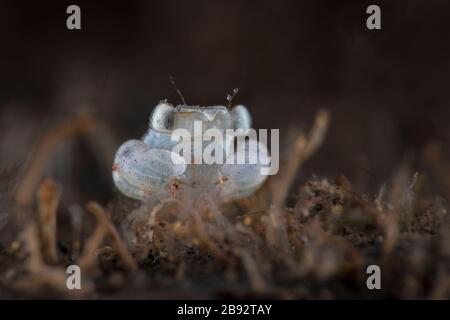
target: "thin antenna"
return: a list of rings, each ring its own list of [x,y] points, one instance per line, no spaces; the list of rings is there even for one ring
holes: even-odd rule
[[[227,98],[228,104],[228,109],[232,108],[231,107],[231,104],[233,99],[239,91],[239,90],[240,89],[237,88],[233,89],[232,95],[228,94],[226,100]]]
[[[170,81],[174,88],[177,92],[181,99],[184,105],[187,105],[185,100],[181,92],[177,87],[173,78],[170,74],[169,77]]]

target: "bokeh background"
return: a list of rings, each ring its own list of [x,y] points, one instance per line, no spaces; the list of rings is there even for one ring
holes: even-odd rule
[[[158,101],[166,98],[174,104],[181,102],[168,78],[171,74],[190,105],[225,104],[227,94],[237,87],[240,91],[234,102],[245,104],[253,112],[255,128],[279,128],[284,140],[293,128],[308,129],[316,111],[323,108],[331,112],[332,122],[326,143],[300,173],[299,179],[306,179],[313,174],[321,176],[346,175],[363,192],[375,192],[401,165],[408,164],[415,171],[428,171],[422,155],[428,142],[437,143],[445,155],[450,141],[449,119],[450,45],[450,3],[444,0],[376,1],[198,1],[45,1],[1,1],[0,10],[0,170],[23,165],[39,136],[56,122],[86,107],[110,130],[112,143],[117,146],[124,140],[142,135],[146,129],[149,113]],[[107,200],[114,194],[109,167],[99,160],[92,146],[80,137],[60,147],[45,172],[63,183],[65,201]],[[81,7],[82,28],[79,32],[66,30],[66,7],[75,3]],[[371,31],[366,28],[366,7],[377,3],[382,9],[382,30]],[[429,185],[441,195],[449,192],[430,175]],[[288,146],[283,153],[290,155]]]

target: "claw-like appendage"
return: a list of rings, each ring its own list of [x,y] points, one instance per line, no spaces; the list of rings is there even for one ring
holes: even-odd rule
[[[261,168],[269,162],[268,153],[267,149],[265,145],[255,140],[249,140],[248,142],[242,145],[238,145],[237,151],[227,156],[232,158],[228,158],[226,163],[234,163],[232,164],[225,164],[222,166],[221,175],[227,178],[225,183],[222,184],[222,192],[225,199],[228,200],[249,196],[258,189],[263,184],[267,177],[267,176],[261,174]],[[244,159],[243,163],[236,163],[236,159]]]
[[[161,195],[162,192],[166,191],[170,181],[176,177],[182,175],[186,169],[184,159],[177,154],[173,153],[169,150],[159,149],[153,149],[140,140],[129,140],[120,147],[116,154],[113,167],[113,178],[117,188],[123,193],[128,196],[135,199],[143,199],[155,195]]]

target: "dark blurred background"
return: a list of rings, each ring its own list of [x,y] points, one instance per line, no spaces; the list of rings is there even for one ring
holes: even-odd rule
[[[1,1],[0,9],[0,169],[23,163],[36,136],[55,121],[70,115],[82,106],[89,105],[95,115],[111,129],[119,143],[129,138],[138,137],[146,131],[148,115],[159,100],[166,98],[173,103],[181,103],[168,78],[171,74],[190,105],[226,104],[226,95],[238,86],[240,90],[234,102],[245,104],[252,111],[255,128],[279,128],[284,139],[292,128],[308,129],[317,110],[324,108],[331,112],[332,123],[326,143],[301,172],[300,178],[305,179],[314,174],[321,176],[344,174],[360,185],[361,191],[372,191],[388,180],[401,164],[407,162],[416,170],[427,170],[421,158],[424,147],[431,141],[439,143],[445,152],[450,140],[449,80],[450,76],[450,3],[444,0],[374,1],[197,1],[54,1]],[[87,198],[97,197],[106,199],[113,194],[108,168],[96,163],[93,149],[71,153],[70,158],[78,168],[76,189]],[[382,30],[371,31],[366,28],[366,9],[371,3],[381,6]],[[81,7],[81,31],[66,30],[66,7],[74,3]],[[49,169],[58,180],[64,180],[65,171]],[[55,156],[69,161],[62,151]]]

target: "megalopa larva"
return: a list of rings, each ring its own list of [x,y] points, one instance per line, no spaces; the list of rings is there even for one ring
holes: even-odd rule
[[[267,176],[261,174],[261,166],[269,161],[266,145],[247,133],[251,130],[251,116],[246,107],[239,105],[231,109],[221,106],[214,106],[204,107],[180,105],[175,107],[166,102],[160,102],[154,109],[150,116],[149,128],[141,140],[129,140],[122,144],[116,152],[112,173],[114,182],[119,191],[130,198],[141,200],[174,196],[172,187],[175,183],[177,188],[181,188],[193,194],[216,191],[224,201],[235,199],[250,195],[262,185]],[[222,135],[223,139],[214,138],[215,148],[214,155],[218,158],[224,160],[211,163],[207,161],[195,161],[195,155],[200,144],[200,155],[208,150],[208,144],[212,141],[204,141],[209,129],[214,129]],[[192,160],[185,155],[175,151],[183,139],[190,139]],[[175,135],[181,130],[189,135],[181,137]],[[240,136],[245,143],[236,143]],[[239,158],[245,162],[236,163]],[[256,157],[257,161],[252,161]]]

